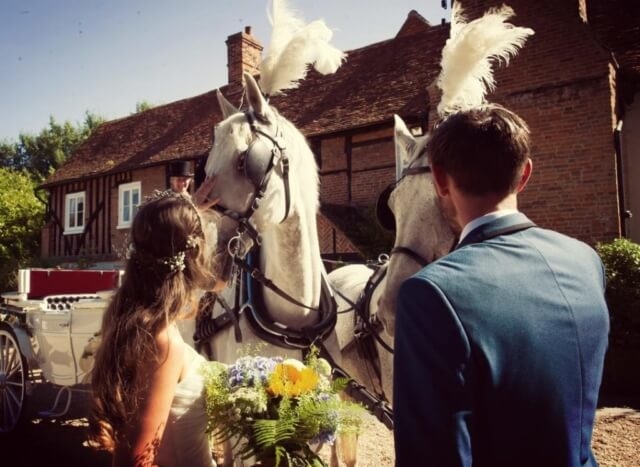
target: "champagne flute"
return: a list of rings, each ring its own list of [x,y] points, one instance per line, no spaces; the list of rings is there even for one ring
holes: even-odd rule
[[[336,446],[339,459],[348,467],[353,467],[356,465],[357,457],[357,448],[358,434],[357,430],[346,430],[338,433],[336,440]]]

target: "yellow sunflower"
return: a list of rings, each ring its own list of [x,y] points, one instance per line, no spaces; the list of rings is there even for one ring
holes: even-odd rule
[[[275,396],[296,397],[302,394],[314,390],[318,384],[319,377],[315,370],[306,366],[300,361],[293,359],[287,359],[281,363],[277,364],[269,379],[268,391]]]

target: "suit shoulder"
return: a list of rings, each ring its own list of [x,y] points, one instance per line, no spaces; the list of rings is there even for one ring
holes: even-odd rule
[[[536,238],[543,240],[552,245],[564,250],[568,253],[577,252],[584,256],[589,257],[600,263],[600,257],[594,248],[588,244],[578,239],[556,231],[542,228],[531,229],[531,234]]]

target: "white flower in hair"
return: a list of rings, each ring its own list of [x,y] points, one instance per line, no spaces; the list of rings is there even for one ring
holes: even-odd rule
[[[184,271],[185,267],[185,261],[186,255],[185,251],[180,251],[175,255],[171,257],[158,260],[160,263],[168,266],[171,272],[180,272]]]

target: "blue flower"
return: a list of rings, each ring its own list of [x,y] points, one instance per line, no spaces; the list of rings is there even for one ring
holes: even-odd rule
[[[321,431],[316,437],[309,441],[310,444],[318,444],[325,443],[333,445],[336,439],[335,430],[326,429]]]
[[[228,384],[230,388],[241,386],[252,387],[265,385],[269,376],[273,371],[277,363],[283,359],[279,358],[254,357],[242,357],[228,368]]]

